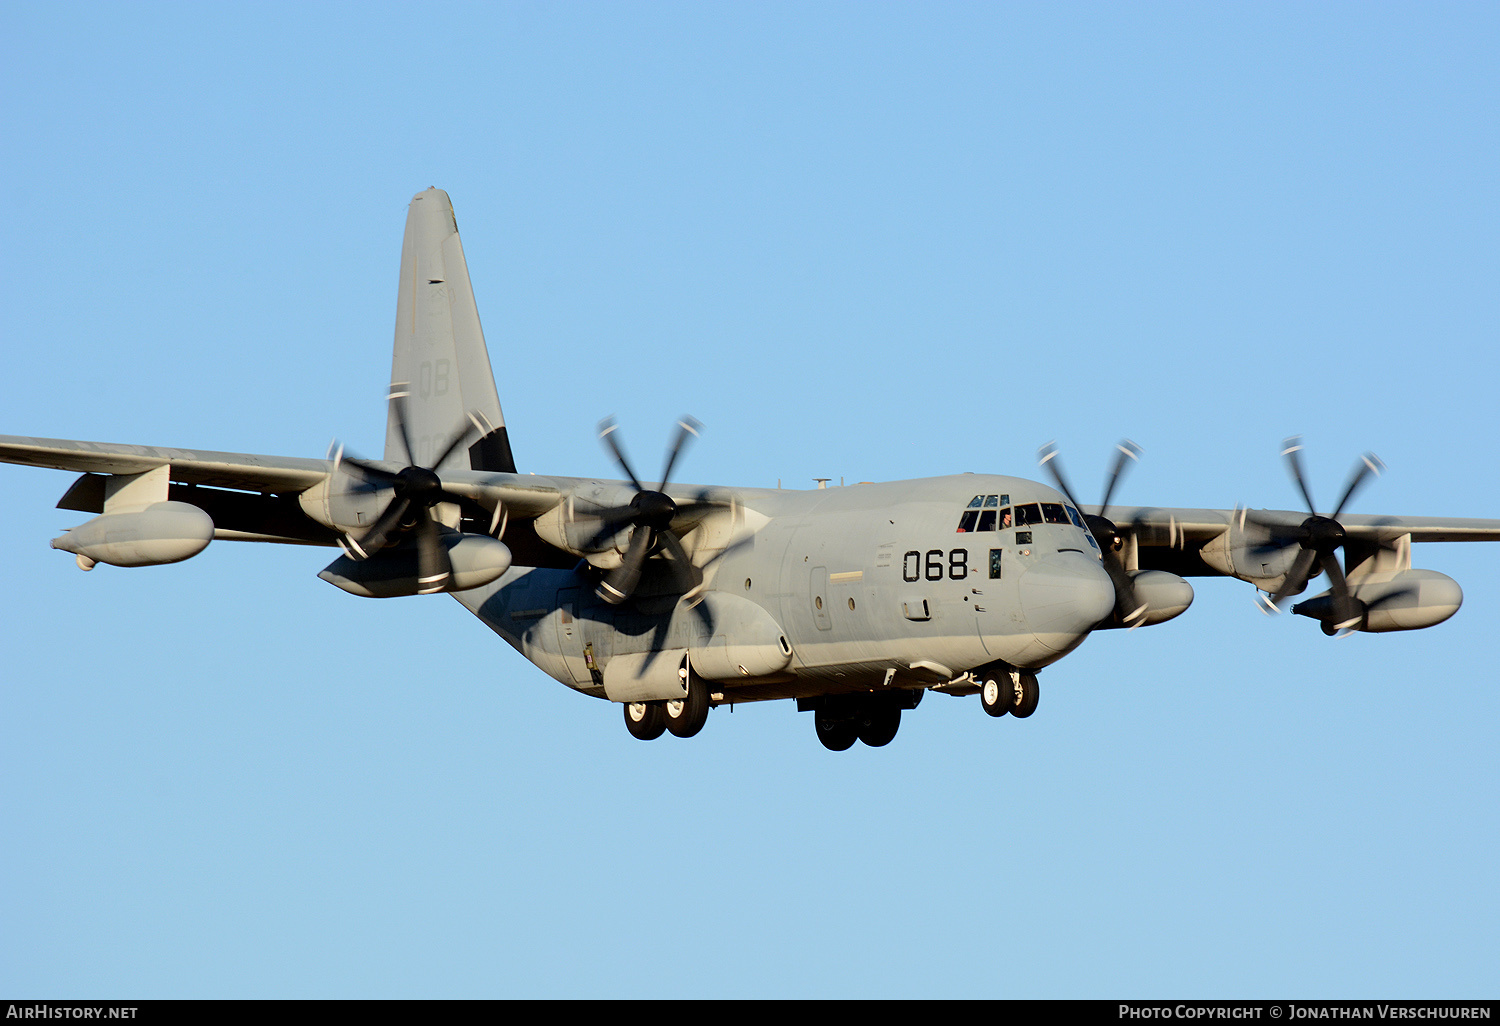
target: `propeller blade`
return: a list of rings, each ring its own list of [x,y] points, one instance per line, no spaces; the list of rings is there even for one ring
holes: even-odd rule
[[[657,491],[664,491],[670,479],[671,472],[678,457],[690,439],[699,435],[702,424],[691,416],[686,415],[678,421],[678,432],[668,455]]]
[[[1305,586],[1310,576],[1317,557],[1316,549],[1303,548],[1299,553],[1292,567],[1288,572],[1281,586],[1271,598],[1271,603],[1279,609],[1281,603],[1288,597],[1301,591]]]
[[[722,500],[694,500],[675,505],[675,512],[673,518],[674,525],[681,525],[693,522],[710,513],[732,508],[732,503]]]
[[[1103,564],[1115,587],[1116,597],[1116,612],[1122,623],[1132,628],[1139,625],[1150,605],[1139,600],[1133,581],[1116,555],[1112,552],[1106,555]]]
[[[1306,503],[1309,513],[1316,515],[1316,507],[1310,493],[1300,458],[1300,452],[1303,447],[1301,436],[1291,436],[1283,441],[1284,447],[1281,454],[1286,458],[1294,480],[1301,491]]]
[[[641,525],[636,527],[620,566],[614,569],[601,583],[596,592],[599,598],[612,605],[617,605],[625,601],[632,595],[640,580],[643,565],[651,544],[653,532],[649,527]]]
[[[1354,599],[1338,561],[1331,553],[1325,552],[1319,554],[1319,565],[1329,578],[1333,594],[1333,627],[1337,630],[1345,630],[1359,623],[1362,615],[1358,602]]]
[[[631,467],[616,438],[618,426],[613,416],[604,419],[599,425],[599,436],[613,455],[637,491],[645,491],[644,487]]]
[[[416,537],[418,560],[418,594],[429,594],[445,591],[452,582],[452,569],[447,547],[442,543],[442,527],[429,516],[423,516],[417,527]]]
[[[1068,499],[1071,504],[1076,507],[1080,505],[1064,477],[1059,456],[1059,450],[1054,442],[1048,442],[1039,449],[1039,465],[1045,468],[1053,479],[1058,488]]]
[[[338,469],[349,471],[352,475],[377,488],[393,486],[398,478],[397,474],[376,465],[368,461],[344,453],[338,464]]]
[[[355,548],[363,554],[360,558],[366,558],[385,547],[391,534],[396,530],[407,514],[412,504],[411,499],[398,495],[387,506],[372,526],[355,541]]]
[[[1366,452],[1361,458],[1354,471],[1344,493],[1330,518],[1336,520],[1356,491],[1371,474],[1378,476],[1385,468],[1383,462],[1372,453]]]
[[[669,562],[682,592],[687,593],[692,591],[701,583],[701,579],[680,540],[669,529],[659,534],[663,546],[670,558]]]
[[[1119,443],[1116,447],[1119,453],[1107,481],[1101,508],[1100,516],[1106,517],[1111,498],[1116,487],[1131,461],[1139,462],[1141,450],[1134,442],[1127,439]]]
[[[1245,520],[1269,532],[1273,539],[1285,540],[1279,547],[1308,538],[1308,532],[1304,525],[1305,522],[1291,523],[1268,516],[1260,511],[1244,510],[1242,514]]]
[[[407,421],[406,400],[410,395],[408,382],[393,382],[388,397],[391,410],[405,454],[405,463],[412,465],[415,461],[414,451],[408,429]]]
[[[441,466],[469,435],[473,428],[473,424],[465,422],[457,433],[453,435],[443,448],[440,455],[432,462],[431,466],[434,470]]]
[[[596,531],[585,540],[581,547],[586,550],[592,550],[605,540],[617,533],[625,526],[631,523],[638,511],[633,505],[613,507],[579,518],[580,522],[586,520],[597,520],[600,525]]]

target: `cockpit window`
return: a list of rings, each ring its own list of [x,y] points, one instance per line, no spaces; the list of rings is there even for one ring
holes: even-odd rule
[[[1014,508],[1015,526],[1019,527],[1043,523],[1042,512],[1038,504],[1033,504],[1019,505]]]
[[[1065,525],[1069,522],[1062,503],[1041,503],[1044,521],[1049,524],[1060,524]]]
[[[1080,513],[1070,505],[1065,507],[1069,518],[1076,527],[1087,530],[1086,525],[1082,518]]]
[[[997,507],[1003,502],[1008,502],[1008,496],[992,494],[973,496],[961,517],[956,533],[965,533],[977,531],[995,531],[997,526],[997,513],[1003,527],[1009,526],[1007,509],[1002,515]]]

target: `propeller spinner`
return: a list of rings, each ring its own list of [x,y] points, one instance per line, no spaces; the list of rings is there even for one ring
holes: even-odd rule
[[[594,515],[600,525],[587,545],[593,547],[628,527],[633,528],[622,562],[606,576],[597,589],[598,597],[615,606],[629,599],[639,584],[646,559],[655,551],[665,551],[684,591],[690,591],[697,583],[695,570],[679,539],[669,527],[678,514],[696,511],[703,503],[677,504],[665,491],[678,458],[691,439],[699,435],[702,424],[688,415],[678,420],[678,432],[669,450],[659,485],[654,490],[644,486],[625,455],[618,439],[618,426],[613,417],[607,418],[598,425],[600,438],[637,490],[629,504],[603,510]]]
[[[351,558],[363,561],[384,548],[406,529],[414,532],[418,561],[419,595],[444,591],[452,580],[452,565],[441,535],[448,529],[435,518],[432,508],[441,503],[461,503],[461,498],[447,491],[436,471],[479,424],[467,422],[445,442],[431,467],[415,466],[405,398],[410,394],[402,386],[394,385],[389,400],[408,465],[394,473],[374,463],[348,455],[338,446],[334,469],[347,469],[370,489],[392,489],[393,497],[369,528],[357,536],[347,534],[344,545]]]
[[[1118,454],[1106,482],[1099,515],[1084,514],[1086,524],[1100,546],[1104,567],[1114,584],[1116,595],[1116,613],[1122,623],[1130,627],[1139,626],[1150,605],[1141,599],[1118,551],[1121,536],[1118,527],[1107,515],[1113,492],[1130,463],[1139,461],[1141,449],[1130,440],[1124,440],[1116,446]],[[1051,441],[1039,449],[1039,464],[1047,469],[1057,486],[1075,507],[1081,507],[1063,475],[1057,446]]]
[[[1246,517],[1272,532],[1272,545],[1283,548],[1296,543],[1301,550],[1276,593],[1263,602],[1268,611],[1279,611],[1282,602],[1303,590],[1310,579],[1320,572],[1327,574],[1331,585],[1333,615],[1329,625],[1335,632],[1357,625],[1364,613],[1361,603],[1353,596],[1335,553],[1345,545],[1346,534],[1338,519],[1355,493],[1372,474],[1378,476],[1386,467],[1373,453],[1366,452],[1356,464],[1342,496],[1330,516],[1318,515],[1300,459],[1301,436],[1294,436],[1284,440],[1282,454],[1286,458],[1290,472],[1306,503],[1310,516],[1299,525],[1293,526],[1271,522],[1249,512]]]

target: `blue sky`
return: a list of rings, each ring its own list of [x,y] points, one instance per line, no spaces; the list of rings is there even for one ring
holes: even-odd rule
[[[379,452],[405,203],[431,184],[451,193],[521,470],[612,476],[592,426],[612,412],[647,467],[684,410],[708,425],[679,473],[686,480],[759,487],[978,472],[1034,474],[1036,447],[1056,438],[1086,502],[1120,436],[1146,451],[1118,500],[1143,505],[1297,507],[1277,445],[1301,431],[1316,499],[1331,506],[1358,452],[1373,449],[1391,468],[1354,503],[1357,512],[1500,517],[1492,411],[1500,310],[1500,12],[1483,4],[708,4],[44,5],[9,10],[3,92],[5,433],[318,457],[332,437]],[[1261,617],[1247,584],[1199,578],[1192,610],[1166,626],[1099,636],[1044,674],[1041,709],[1026,723],[984,717],[976,699],[927,698],[890,747],[829,754],[786,702],[716,711],[698,739],[634,742],[613,707],[576,696],[533,669],[448,598],[359,601],[315,579],[329,552],[221,543],[174,567],[82,573],[46,542],[80,517],[53,509],[69,475],[0,466],[9,584],[0,597],[0,992],[55,997],[1154,997],[1492,996],[1500,983],[1498,690],[1500,546],[1425,546],[1416,561],[1460,580],[1466,607],[1431,631],[1329,641],[1307,619]]]

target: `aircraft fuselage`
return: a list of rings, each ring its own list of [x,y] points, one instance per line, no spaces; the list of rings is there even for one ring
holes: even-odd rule
[[[785,666],[767,674],[745,665],[737,678],[714,683],[721,701],[746,701],[943,684],[972,669],[994,663],[1035,671],[1073,650],[1114,607],[1114,592],[1089,533],[1069,514],[1064,498],[1046,485],[1011,477],[968,475],[802,491],[736,491],[738,535],[711,566],[700,599],[712,609],[749,602],[775,624],[790,650]],[[672,592],[653,596],[648,588],[624,606],[610,605],[594,594],[599,575],[583,562],[573,570],[513,568],[492,585],[456,596],[498,634],[556,680],[585,693],[606,697],[602,670],[611,660],[658,650],[695,649],[712,644],[713,628]]]

